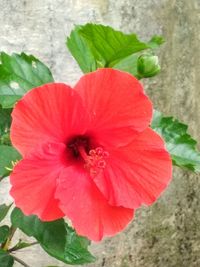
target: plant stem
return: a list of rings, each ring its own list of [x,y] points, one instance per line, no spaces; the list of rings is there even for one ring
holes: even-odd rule
[[[4,244],[3,243],[2,249],[5,251],[9,250],[8,249],[13,236],[16,230],[16,228],[12,226],[11,225],[10,232],[9,236]]]
[[[31,243],[26,245],[25,247],[20,247],[22,248],[18,247],[18,244],[15,246],[9,249],[8,251],[11,252],[23,249],[31,246],[39,244],[39,242],[35,241],[37,242],[33,242]]]
[[[14,260],[18,262],[25,267],[32,267],[30,266],[24,262],[24,261],[13,255],[11,256],[15,259]]]

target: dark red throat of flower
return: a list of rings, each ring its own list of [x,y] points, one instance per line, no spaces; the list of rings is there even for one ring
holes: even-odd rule
[[[67,144],[68,148],[72,151],[73,155],[74,158],[79,159],[84,162],[84,167],[89,173],[92,178],[96,175],[106,167],[106,160],[109,156],[109,153],[106,151],[101,147],[91,148],[90,141],[88,137],[76,137],[78,138],[74,138]]]

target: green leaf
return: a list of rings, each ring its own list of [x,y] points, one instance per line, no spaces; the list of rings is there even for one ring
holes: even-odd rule
[[[10,228],[6,225],[4,225],[0,227],[0,243],[4,243],[7,239],[9,235],[10,231]]]
[[[163,43],[163,38],[159,36],[152,37],[150,41],[146,43],[140,41],[135,34],[125,34],[119,31],[115,30],[108,26],[92,24],[88,24],[80,26],[76,26],[75,28],[71,33],[70,37],[67,38],[67,45],[70,51],[78,63],[83,72],[85,73],[96,70],[98,68],[107,67],[111,67],[125,71],[130,73],[138,78],[141,78],[138,74],[137,67],[137,62],[138,58],[141,54],[141,51],[148,49],[149,50],[156,48]]]
[[[8,212],[11,206],[12,205],[8,205],[8,206],[4,204],[0,205],[0,222],[4,219]]]
[[[70,227],[66,225],[65,221],[62,219],[51,222],[43,222],[35,216],[25,216],[19,209],[15,208],[11,215],[11,221],[14,227],[21,229],[26,235],[35,237],[40,244],[47,253],[65,263],[74,265],[79,264],[89,263],[94,261],[94,258],[87,249],[88,244],[85,238],[79,236],[75,234],[74,230],[70,229]]]
[[[7,169],[12,169],[12,161],[15,162],[15,161],[20,159],[21,157],[19,153],[11,146],[10,138],[10,134],[11,114],[12,109],[3,109],[0,104],[0,178],[7,176],[11,172]],[[1,91],[1,87],[0,89]]]
[[[119,31],[117,31],[108,26],[91,24],[90,23],[82,26],[79,32],[84,38],[87,42],[90,49],[93,54],[98,61],[102,62],[103,66],[112,66],[114,62],[120,61],[122,59],[132,54],[137,52],[149,48],[145,43],[139,41],[135,34],[125,34]]]
[[[148,46],[152,48],[153,49],[157,48],[165,42],[164,38],[161,36],[155,35],[155,37],[154,35],[148,43]]]
[[[76,26],[76,28],[71,32],[70,37],[67,38],[67,40],[66,44],[71,53],[79,64],[80,67],[83,72],[85,73],[93,71],[97,69],[97,64],[94,57],[87,44],[83,37],[79,34],[79,30],[82,28],[78,26]]]
[[[113,68],[116,69],[131,73],[134,76],[139,79],[140,79],[140,76],[138,72],[137,65],[138,58],[139,58],[141,54],[137,53],[138,54],[133,54],[123,59],[114,65]]]
[[[11,109],[2,109],[1,104],[0,106],[0,144],[10,145],[10,139],[9,134],[10,130],[11,118]]]
[[[0,145],[0,177],[3,177],[8,176],[13,167],[13,164],[11,164],[16,162],[16,161],[21,159],[21,157],[20,155],[14,147],[6,145]]]
[[[65,225],[67,234],[66,237],[65,254],[65,259],[69,262],[71,261],[76,263],[77,264],[83,264],[84,262],[88,262],[88,258],[90,261],[91,262],[93,262],[95,259],[90,253],[87,249],[87,248],[90,244],[90,241],[84,237],[80,236],[78,236],[74,230],[66,224]],[[80,260],[81,258],[81,262]]]
[[[0,266],[3,267],[12,267],[14,263],[14,261],[13,257],[6,252],[2,250],[0,250]]]
[[[181,167],[185,167],[190,170],[198,172],[200,171],[200,152],[196,151],[196,146],[197,142],[187,133],[188,126],[180,122],[172,117],[165,117],[159,112],[155,110],[151,127],[163,137],[166,143],[166,147],[171,155],[173,162],[173,164]]]
[[[49,69],[41,62],[32,55],[27,55],[23,53],[19,54],[12,54],[11,56],[3,52],[0,55],[1,62],[0,67],[0,103],[3,108],[9,108],[13,106],[15,102],[21,98],[26,92],[35,87],[51,82],[53,82],[53,78],[51,74]]]

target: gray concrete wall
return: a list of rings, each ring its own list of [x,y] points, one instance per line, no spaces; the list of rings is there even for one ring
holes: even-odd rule
[[[145,82],[147,90],[157,108],[168,114],[172,114],[190,125],[189,131],[200,142],[200,59],[200,0],[194,0],[51,0],[0,0],[0,49],[8,52],[23,51],[34,54],[46,63],[52,70],[57,81],[62,81],[72,84],[80,77],[80,70],[66,49],[65,44],[65,38],[75,24],[85,23],[89,21],[107,24],[127,32],[137,32],[142,39],[147,39],[154,34],[161,34],[165,36],[167,42],[159,52],[162,66],[162,73],[154,79]],[[200,267],[200,176],[174,167],[174,178],[168,189],[156,204],[149,208],[143,208],[137,211],[135,219],[127,229],[127,230],[113,238],[108,238],[99,244],[95,244],[91,247],[98,258],[96,263],[89,266],[94,267]],[[34,247],[31,252],[27,249],[19,253],[19,257],[26,258],[31,267],[41,267],[56,264],[54,260],[41,251],[38,247]],[[7,187],[5,182],[1,187],[0,201],[6,198]],[[62,263],[58,266],[67,266]]]

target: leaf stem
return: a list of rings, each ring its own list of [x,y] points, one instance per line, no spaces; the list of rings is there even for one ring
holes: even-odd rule
[[[24,247],[20,248],[20,247],[17,246],[19,245],[16,245],[8,250],[10,252],[11,252],[23,249],[31,246],[39,244],[39,242],[35,241],[37,242],[33,242],[29,244],[28,244]]]
[[[24,262],[24,261],[13,255],[12,256],[14,259],[16,261],[22,265],[22,266],[27,267],[32,267],[30,266]]]
[[[5,251],[9,250],[8,249],[13,236],[16,230],[16,228],[12,226],[11,225],[10,232],[9,236],[4,244],[3,243],[2,249]]]

